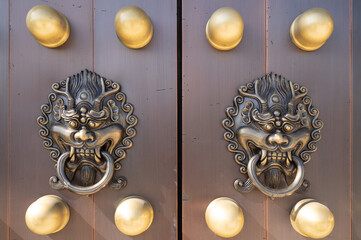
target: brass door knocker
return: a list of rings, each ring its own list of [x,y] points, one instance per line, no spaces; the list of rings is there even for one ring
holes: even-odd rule
[[[38,117],[37,121],[41,128],[39,134],[44,141],[43,146],[50,151],[50,157],[56,163],[57,175],[50,178],[49,183],[54,189],[61,189],[65,188],[77,194],[86,195],[96,193],[110,182],[113,188],[120,189],[126,186],[126,180],[123,176],[112,180],[114,171],[121,168],[120,161],[126,157],[126,150],[132,147],[132,139],[136,134],[135,127],[138,121],[137,117],[133,115],[134,108],[131,104],[126,102],[126,95],[120,91],[120,85],[104,78],[93,72],[85,70],[59,83],[53,83],[52,88],[53,92],[48,97],[49,103],[41,106],[42,115]]]
[[[227,118],[223,120],[222,125],[226,130],[224,137],[228,144],[228,150],[235,154],[235,161],[240,167],[240,172],[248,176],[246,182],[238,178],[234,183],[235,189],[242,192],[250,192],[256,187],[263,193],[271,198],[288,196],[297,191],[303,192],[308,190],[310,183],[304,179],[304,165],[311,160],[310,153],[317,151],[316,143],[321,139],[320,131],[324,123],[318,119],[319,111],[313,107],[311,98],[307,95],[308,89],[290,81],[279,75],[271,73],[238,88],[239,95],[234,98],[233,106],[226,109]],[[264,182],[260,177],[264,175]]]

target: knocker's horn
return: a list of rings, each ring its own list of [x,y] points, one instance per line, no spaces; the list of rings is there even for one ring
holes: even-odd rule
[[[294,180],[288,187],[281,189],[272,189],[265,186],[261,183],[257,176],[256,169],[256,165],[262,155],[259,154],[254,156],[249,160],[248,167],[248,175],[254,185],[263,193],[268,196],[272,198],[283,197],[289,196],[299,189],[303,182],[304,176],[304,168],[302,160],[295,156],[292,156],[293,161],[295,164],[297,168],[297,172]]]
[[[268,108],[267,101],[261,97],[261,96],[259,93],[259,79],[256,79],[254,85],[254,94],[247,92],[248,88],[247,86],[242,86],[239,88],[239,92],[241,95],[255,99],[261,104],[261,112],[263,113],[267,112]]]
[[[63,95],[67,97],[68,101],[68,109],[70,109],[74,108],[75,104],[75,102],[74,98],[70,92],[69,91],[69,84],[70,78],[69,76],[66,80],[66,84],[65,91],[58,90],[62,87],[57,83],[55,83],[52,85],[52,89],[55,93]]]
[[[296,106],[297,101],[307,95],[308,91],[306,88],[302,87],[301,88],[302,92],[298,95],[296,96],[294,87],[292,82],[290,81],[289,80],[289,84],[291,91],[292,95],[292,99],[289,101],[288,106],[288,110],[290,114],[293,114],[293,112]]]
[[[106,91],[105,82],[107,80],[101,77],[100,76],[101,89],[101,93],[94,101],[94,109],[99,112],[101,104],[104,98],[105,98],[110,95],[114,94],[120,90],[120,85],[116,83],[112,83],[112,85],[111,85],[113,89],[108,91]],[[98,75],[97,77],[99,77]]]
[[[73,192],[74,192],[81,195],[88,195],[96,193],[107,185],[111,179],[113,175],[114,167],[114,162],[112,158],[109,154],[105,152],[101,152],[102,156],[105,158],[106,162],[106,170],[101,180],[94,184],[90,186],[76,186],[72,184],[71,183],[67,177],[65,170],[65,163],[69,156],[69,152],[64,152],[60,157],[57,164],[57,173],[60,180],[64,185],[64,188],[66,188]]]

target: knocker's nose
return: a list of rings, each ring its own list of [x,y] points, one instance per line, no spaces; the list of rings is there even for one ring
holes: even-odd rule
[[[74,139],[77,141],[84,141],[82,142],[89,141],[94,141],[95,139],[95,137],[93,133],[89,131],[83,126],[81,130],[76,133],[75,132]]]
[[[274,144],[281,145],[287,145],[289,142],[288,138],[279,131],[277,131],[277,132],[269,136],[268,140],[271,145],[276,145]]]

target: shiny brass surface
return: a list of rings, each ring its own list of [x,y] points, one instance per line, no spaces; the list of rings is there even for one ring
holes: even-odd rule
[[[59,83],[54,83],[52,87],[53,92],[48,97],[48,103],[41,106],[42,114],[37,121],[41,128],[39,134],[44,139],[43,146],[50,151],[50,157],[56,163],[57,175],[50,178],[49,183],[54,189],[61,189],[65,188],[77,194],[86,195],[96,193],[110,183],[113,188],[120,189],[126,186],[126,181],[124,177],[113,178],[114,170],[121,170],[120,161],[126,157],[126,150],[132,147],[132,139],[136,134],[135,127],[138,121],[137,117],[133,115],[134,108],[131,104],[126,102],[126,95],[120,91],[120,85],[104,78],[93,72],[85,70]]]
[[[141,8],[134,6],[126,6],[118,11],[115,17],[115,21],[114,21],[116,33],[120,41],[126,46],[130,48],[136,49],[141,48],[147,45],[151,41],[153,34],[153,25],[149,17]]]
[[[138,235],[142,233],[148,229],[151,225],[153,220],[153,209],[151,205],[148,201],[141,197],[137,196],[129,196],[121,201],[118,205],[114,217],[115,223],[118,229],[123,233],[127,235],[132,236]]]
[[[217,235],[224,238],[230,238],[235,236],[242,230],[244,223],[244,217],[242,209],[238,203],[234,200],[230,198],[225,197],[221,197],[212,201],[208,206],[206,210],[205,216],[206,222],[211,231],[212,231]]]
[[[313,8],[306,11],[297,17],[293,22],[290,28],[290,35],[293,42],[296,46],[303,50],[308,51],[313,51],[319,49],[328,39],[331,35],[333,31],[334,25],[333,18],[327,10],[320,8]]]
[[[324,238],[328,236],[333,230],[335,221],[332,212],[324,205],[320,203],[313,199],[305,199],[298,202],[293,208],[290,215],[290,220],[293,227],[298,233],[306,237],[317,239]]]
[[[320,130],[323,126],[322,121],[318,119],[319,111],[313,107],[311,98],[307,95],[308,89],[290,81],[279,75],[271,73],[238,88],[239,95],[234,98],[233,106],[226,109],[227,118],[223,120],[222,124],[226,131],[223,136],[228,143],[228,150],[235,154],[234,159],[240,167],[240,172],[248,176],[246,182],[238,178],[234,183],[235,189],[241,192],[250,192],[256,187],[263,193],[272,198],[289,196],[296,192],[302,192],[307,191],[310,185],[308,181],[304,179],[304,165],[311,160],[310,154],[318,149],[316,144],[321,138]],[[260,180],[263,174],[264,181]]]
[[[43,5],[39,5],[30,9],[27,15],[26,20],[26,24],[29,31],[38,42],[43,46],[51,48],[55,48],[60,46],[66,42],[70,34],[70,27],[67,18],[63,14],[49,6]]]
[[[244,22],[242,17],[240,13],[236,10],[232,8],[228,7],[224,7],[215,11],[209,19],[206,26],[206,35],[209,42],[213,47],[219,50],[230,50],[236,47],[241,41],[243,36],[244,26]]]
[[[61,230],[66,226],[68,222],[70,217],[70,213],[68,205],[59,197],[54,195],[47,195],[40,198],[31,204],[28,208],[25,215],[25,221],[28,228],[33,232],[40,235],[46,235],[50,234],[55,233]]]

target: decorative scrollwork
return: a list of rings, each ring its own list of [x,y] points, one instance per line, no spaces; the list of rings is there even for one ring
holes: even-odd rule
[[[226,108],[226,118],[221,122],[225,130],[224,138],[228,143],[228,150],[234,154],[234,159],[240,167],[240,172],[248,177],[246,181],[238,179],[234,182],[234,186],[238,191],[245,192],[251,191],[256,187],[265,194],[273,198],[288,196],[297,191],[304,192],[309,188],[310,184],[303,176],[304,166],[311,158],[310,153],[315,152],[317,148],[316,144],[321,138],[320,131],[324,123],[318,119],[320,111],[312,106],[312,101],[308,94],[307,88],[292,82],[279,75],[271,73],[238,88],[238,94],[233,101],[233,106]],[[281,176],[284,176],[286,187],[282,187]],[[264,174],[264,182],[258,179]]]
[[[235,140],[235,134],[232,130],[235,124],[234,117],[238,115],[239,113],[239,105],[243,103],[244,99],[242,96],[236,96],[233,101],[233,106],[226,109],[226,114],[228,118],[224,119],[222,122],[223,127],[227,130],[224,134],[224,138],[229,142],[228,146],[228,150],[233,153],[235,153],[235,155],[234,159],[237,164],[240,165],[240,172],[242,173],[246,173],[247,171],[247,165],[243,162],[246,158],[246,154],[243,150],[239,149],[239,143]]]
[[[48,103],[41,106],[42,115],[38,117],[37,122],[41,128],[39,132],[40,136],[43,140],[43,146],[50,151],[50,158],[56,162],[58,174],[49,179],[49,185],[55,189],[68,189],[78,194],[87,195],[92,194],[100,190],[110,182],[115,189],[120,189],[126,186],[126,179],[122,177],[112,180],[113,172],[121,169],[120,161],[126,157],[126,150],[131,148],[133,144],[132,139],[136,134],[135,126],[139,123],[137,117],[133,115],[134,111],[133,105],[126,102],[126,95],[120,91],[120,85],[93,72],[85,70],[51,86],[53,91],[48,98]]]

